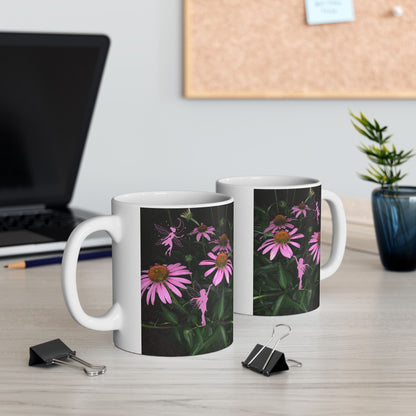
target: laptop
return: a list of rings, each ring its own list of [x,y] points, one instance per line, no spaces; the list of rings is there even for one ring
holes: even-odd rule
[[[73,228],[82,221],[96,214],[84,210],[69,207],[104,67],[109,46],[109,38],[102,35],[19,33],[0,33],[0,257],[38,253],[62,251]],[[85,241],[84,247],[100,247],[110,245],[109,237],[104,233],[94,235]]]

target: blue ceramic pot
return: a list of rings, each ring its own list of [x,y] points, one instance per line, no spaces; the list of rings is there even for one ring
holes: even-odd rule
[[[383,265],[387,270],[400,271],[411,271],[416,269],[416,187],[403,186],[394,191],[380,188],[374,190],[372,194],[372,205],[375,228],[380,256]]]

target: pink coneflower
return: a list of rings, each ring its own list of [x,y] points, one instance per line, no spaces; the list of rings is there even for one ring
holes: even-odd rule
[[[287,218],[286,216],[279,214],[280,215],[276,215],[274,219],[270,222],[268,227],[264,230],[263,234],[267,234],[265,233],[270,232],[273,234],[280,230],[293,229],[294,225],[289,223],[294,220],[291,218]]]
[[[216,270],[212,283],[216,286],[223,281],[224,275],[228,284],[229,282],[229,278],[232,274],[233,267],[231,261],[225,252],[222,252],[217,255],[211,252],[207,255],[212,260],[204,260],[199,263],[199,265],[205,265],[214,266],[206,271],[203,276],[207,277]]]
[[[291,208],[291,212],[295,214],[296,218],[297,218],[301,215],[299,214],[303,214],[304,217],[306,217],[306,213],[309,209],[310,210],[309,206],[303,202],[300,203],[300,204]]]
[[[261,245],[257,251],[264,249],[262,253],[263,254],[270,252],[270,260],[273,260],[279,251],[280,251],[283,256],[287,258],[291,258],[293,256],[293,252],[290,245],[299,248],[300,244],[291,240],[299,239],[305,236],[302,234],[296,234],[298,229],[294,227],[294,229],[290,231],[282,230],[274,234],[273,238],[268,239]]]
[[[311,253],[313,257],[313,259],[316,263],[317,265],[320,261],[320,256],[321,246],[320,248],[321,240],[321,233],[319,232],[314,232],[308,244],[312,244],[309,250]]]
[[[212,226],[208,226],[203,223],[202,223],[197,227],[195,227],[193,231],[189,235],[193,235],[197,234],[196,239],[199,242],[203,236],[204,237],[209,241],[211,240],[210,235],[211,233],[211,235],[215,234],[215,228]]]
[[[214,252],[214,253],[218,251],[220,252],[224,252],[228,254],[231,250],[230,242],[227,235],[224,233],[217,239],[212,242],[213,244],[217,244],[213,247],[212,252]]]
[[[179,263],[174,264],[164,265],[154,265],[148,270],[143,270],[141,278],[141,291],[142,297],[146,290],[148,290],[146,300],[146,302],[149,306],[149,299],[154,306],[156,292],[163,303],[173,303],[169,293],[168,288],[179,297],[183,297],[178,287],[184,289],[186,288],[185,284],[191,284],[190,280],[178,276],[191,275],[191,272]]]

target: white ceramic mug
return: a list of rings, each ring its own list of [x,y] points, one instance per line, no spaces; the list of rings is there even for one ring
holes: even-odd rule
[[[319,181],[308,178],[284,176],[255,176],[253,177],[231,177],[217,180],[216,191],[234,197],[234,232],[235,302],[234,311],[238,313],[276,316],[296,314],[311,311],[319,307],[320,281],[335,273],[341,263],[344,254],[346,241],[346,218],[341,200],[332,192],[322,189]],[[326,264],[320,267],[320,224],[321,198],[328,202],[332,215],[333,231],[332,248],[330,257]]]
[[[114,344],[124,350],[136,353],[167,356],[193,355],[220,350],[233,342],[233,267],[231,258],[233,234],[233,199],[227,196],[206,192],[144,192],[118,196],[112,199],[112,215],[89,219],[77,226],[69,238],[64,252],[62,266],[62,281],[64,297],[69,311],[74,319],[83,326],[96,330],[114,330]],[[76,267],[81,244],[88,235],[99,230],[107,231],[112,239],[113,304],[107,313],[100,317],[89,316],[83,309],[78,298],[76,282]]]

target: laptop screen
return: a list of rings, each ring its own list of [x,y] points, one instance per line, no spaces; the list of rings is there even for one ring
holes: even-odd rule
[[[65,205],[70,201],[88,131],[109,45],[108,37],[101,35],[82,35],[26,34],[0,33],[0,206],[13,206],[43,204],[54,206]]]

